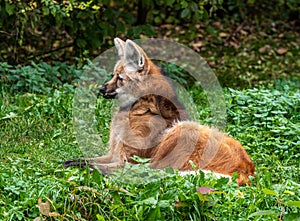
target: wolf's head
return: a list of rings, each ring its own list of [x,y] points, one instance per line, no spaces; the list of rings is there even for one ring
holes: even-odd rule
[[[102,93],[104,98],[116,98],[120,92],[121,87],[129,85],[129,83],[137,80],[143,76],[150,74],[150,65],[152,69],[158,67],[154,66],[143,50],[137,44],[130,40],[128,40],[125,42],[118,38],[114,38],[114,42],[117,49],[120,60],[116,63],[112,79],[106,83],[100,88],[100,92]]]

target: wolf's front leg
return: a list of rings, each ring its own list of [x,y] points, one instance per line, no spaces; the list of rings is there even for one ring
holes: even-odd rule
[[[83,168],[87,166],[88,166],[92,168],[94,167],[92,165],[96,163],[99,164],[104,164],[111,163],[112,161],[112,155],[110,154],[107,155],[95,158],[77,158],[68,160],[63,162],[64,167],[78,167]]]
[[[64,162],[63,163],[64,167],[78,167],[83,168],[88,167],[93,169],[97,169],[101,171],[103,175],[104,174],[108,174],[111,173],[114,169],[121,168],[123,165],[124,167],[124,161],[118,160],[120,159],[113,157],[111,154],[100,157],[94,158],[77,158],[68,160]]]

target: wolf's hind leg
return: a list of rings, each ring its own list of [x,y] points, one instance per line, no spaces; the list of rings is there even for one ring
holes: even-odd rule
[[[180,122],[176,124],[170,129],[169,129],[167,133],[164,137],[162,141],[158,146],[155,153],[151,167],[157,169],[159,169],[167,167],[171,167],[175,169],[183,169],[184,164],[185,164],[193,153],[196,146],[197,145],[200,132],[196,123],[191,122],[187,121],[185,122]]]

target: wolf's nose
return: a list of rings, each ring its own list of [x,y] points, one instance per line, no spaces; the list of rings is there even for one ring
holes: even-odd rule
[[[105,84],[98,90],[103,94],[107,93],[106,92],[106,84]]]

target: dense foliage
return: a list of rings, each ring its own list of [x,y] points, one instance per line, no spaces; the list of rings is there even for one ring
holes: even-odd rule
[[[81,57],[93,56],[106,49],[112,45],[112,39],[116,36],[136,39],[146,36],[161,37],[158,27],[168,26],[170,31],[178,31],[172,29],[176,26],[188,26],[194,37],[198,34],[197,24],[202,24],[210,15],[239,20],[251,20],[259,22],[271,18],[289,20],[299,19],[300,6],[297,0],[274,0],[270,1],[258,0],[220,0],[214,1],[210,0],[204,1],[183,0],[153,1],[142,0],[126,1],[89,0],[81,1],[74,0],[70,1],[63,0],[57,1],[48,0],[36,1],[5,0],[0,2],[0,61],[7,61],[11,64],[26,63],[32,60],[72,60],[72,57]]]
[[[26,62],[37,57],[44,58],[54,53],[54,58],[58,59],[62,55],[69,55],[82,56],[86,53],[91,52],[101,46],[104,48],[114,36],[126,34],[129,38],[138,38],[142,33],[150,36],[154,34],[152,25],[164,22],[177,23],[182,19],[191,21],[200,19],[204,17],[208,17],[208,13],[204,7],[209,5],[211,10],[220,5],[221,1],[209,1],[201,3],[196,3],[196,1],[177,1],[173,0],[165,1],[146,1],[142,0],[128,1],[104,1],[100,0],[82,1],[54,1],[50,0],[34,1],[10,1],[6,0],[1,2],[0,7],[0,29],[2,29],[1,35],[1,46],[0,57],[2,61],[7,59],[12,63]]]

